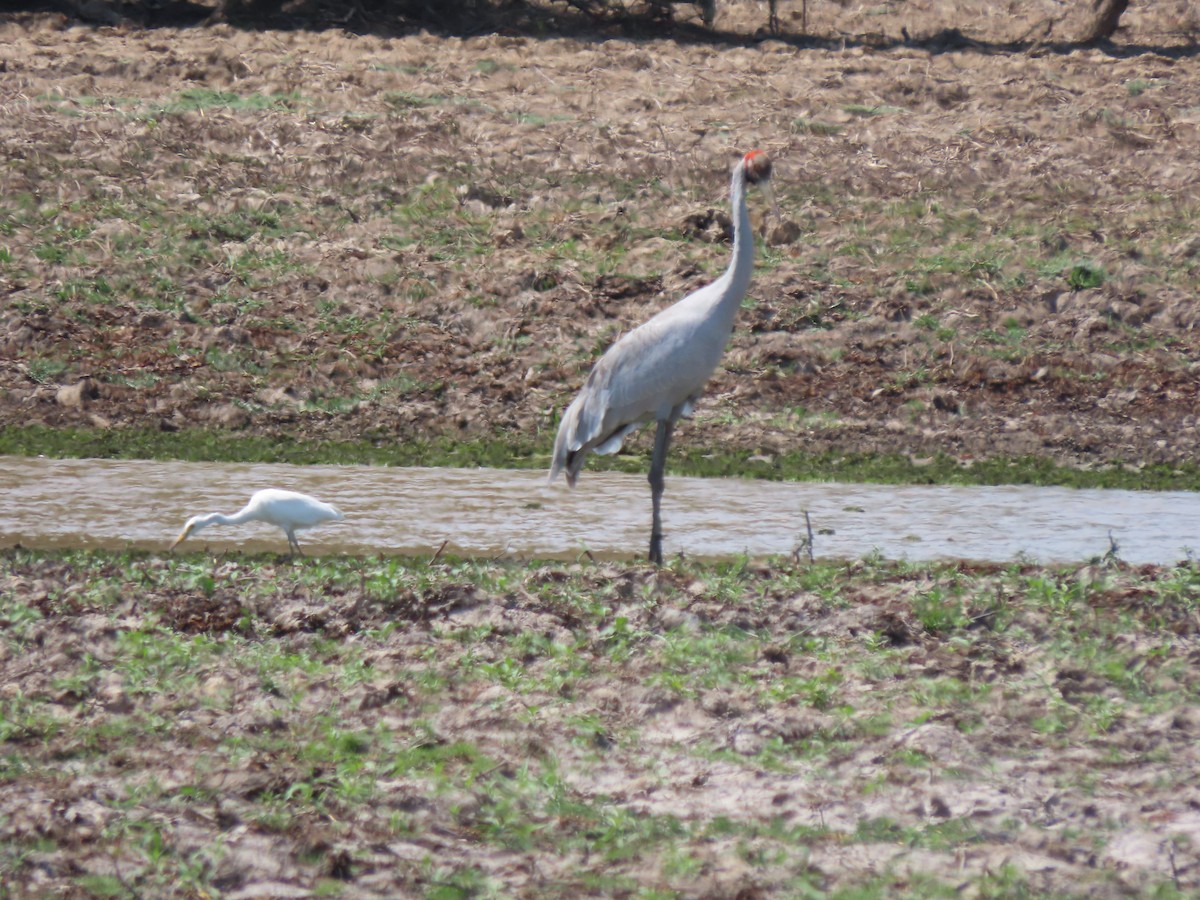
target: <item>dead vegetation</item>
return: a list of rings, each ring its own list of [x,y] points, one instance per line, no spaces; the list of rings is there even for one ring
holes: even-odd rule
[[[92,29],[48,18],[9,20],[1,129],[9,149],[0,214],[0,424],[110,429],[212,430],[309,441],[366,437],[392,443],[431,437],[546,443],[556,412],[612,337],[708,278],[725,262],[719,213],[728,168],[737,151],[759,144],[775,156],[785,224],[775,226],[727,358],[693,424],[679,430],[680,448],[720,446],[767,456],[798,447],[837,453],[949,454],[960,460],[1031,455],[1069,466],[1179,464],[1191,459],[1200,407],[1196,386],[1196,65],[1165,11],[1131,10],[1127,49],[997,55],[974,45],[806,48],[776,41],[737,45],[508,36],[383,38],[342,33]],[[813,26],[824,34],[851,33],[870,20],[889,34],[935,34],[950,8],[907,5],[873,18],[827,6]],[[1019,25],[985,8],[977,32],[1013,36]],[[760,6],[729,3],[726,25],[750,28]]]
[[[1200,885],[1197,798],[1197,574],[1192,566],[1133,569],[1116,561],[1064,570],[1019,566],[751,563],[644,568],[463,562],[211,560],[6,551],[0,561],[0,731],[0,872],[10,896],[546,896],[573,893],[628,896],[757,896],[844,893],[867,897],[1191,895]]]
[[[1135,4],[1109,49],[1038,45],[1003,53],[1055,10],[936,4],[811,6],[813,44],[753,39],[765,6],[730,2],[720,9],[718,42],[557,37],[88,27],[54,16],[6,18],[0,94],[0,426],[236,433],[275,441],[488,439],[550,443],[555,413],[613,337],[713,274],[726,258],[720,210],[732,158],[752,145],[772,153],[785,223],[775,224],[724,366],[679,445],[768,456],[790,449],[976,460],[1025,455],[1071,466],[1185,464],[1193,458],[1200,407],[1195,375],[1200,70],[1174,10]],[[13,549],[0,559],[0,885],[11,896],[784,896],[845,891],[855,896],[1184,896],[1197,892],[1197,577],[1193,565],[1134,570],[1113,559],[1065,570],[783,561],[641,568],[506,563],[158,558],[127,554],[37,554]]]

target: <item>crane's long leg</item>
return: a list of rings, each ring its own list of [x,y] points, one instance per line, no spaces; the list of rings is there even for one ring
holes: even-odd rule
[[[657,566],[663,563],[662,551],[661,501],[665,480],[665,464],[674,425],[674,420],[658,420],[649,478],[652,494],[653,517],[648,559]]]
[[[290,549],[292,550],[293,555],[303,556],[301,549],[293,530],[287,530],[287,535]]]

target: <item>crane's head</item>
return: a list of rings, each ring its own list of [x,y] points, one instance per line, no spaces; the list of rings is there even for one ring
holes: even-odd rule
[[[770,159],[763,151],[755,149],[745,154],[742,163],[747,183],[758,185],[766,182],[770,179],[772,170],[772,163]]]
[[[770,203],[771,209],[777,221],[782,221],[780,211],[771,188],[770,179],[772,172],[772,163],[770,159],[763,151],[754,149],[744,155],[741,165],[746,183],[750,185],[756,185]]]

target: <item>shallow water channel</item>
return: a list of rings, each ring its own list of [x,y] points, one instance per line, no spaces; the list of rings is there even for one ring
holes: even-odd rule
[[[257,488],[282,487],[307,492],[340,507],[347,519],[298,534],[307,553],[432,555],[446,541],[445,552],[459,555],[575,558],[585,550],[604,558],[644,558],[649,530],[650,496],[644,475],[585,472],[573,491],[561,481],[549,486],[542,471],[87,460],[0,457],[0,546],[167,549],[188,516],[212,511],[235,513]],[[1144,492],[1026,487],[897,486],[668,477],[664,502],[665,553],[707,558],[790,553],[805,534],[804,511],[810,513],[817,557],[854,558],[876,551],[889,558],[1007,561],[1020,557],[1042,562],[1078,562],[1108,551],[1110,531],[1125,561],[1168,563],[1184,558],[1188,548],[1200,545],[1200,495],[1188,492]],[[260,522],[237,526],[214,526],[182,545],[181,550],[287,551],[282,531]]]

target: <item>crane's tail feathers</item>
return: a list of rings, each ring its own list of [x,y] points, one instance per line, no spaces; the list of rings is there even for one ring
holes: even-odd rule
[[[621,449],[624,439],[631,433],[641,426],[642,422],[638,422],[624,426],[595,446],[591,451],[601,455],[609,455],[617,452]]]

